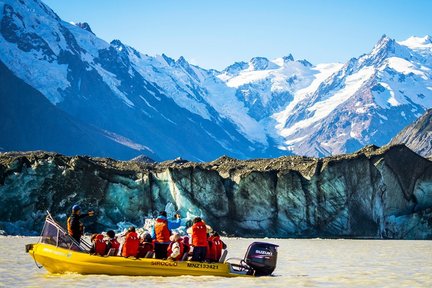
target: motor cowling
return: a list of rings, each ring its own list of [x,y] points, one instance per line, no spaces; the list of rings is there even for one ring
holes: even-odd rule
[[[255,270],[255,276],[264,276],[269,275],[275,270],[277,262],[277,249],[279,246],[274,244],[262,242],[254,242],[250,244],[246,253],[244,260],[247,264]]]

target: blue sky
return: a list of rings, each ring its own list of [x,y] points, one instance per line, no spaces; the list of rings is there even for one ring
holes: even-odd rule
[[[315,64],[329,62],[344,62],[351,58],[369,52],[383,34],[398,40],[403,40],[411,36],[423,36],[432,34],[432,1],[426,0],[300,0],[296,1],[286,0],[219,0],[215,1],[199,0],[76,0],[72,1],[54,0],[42,0],[49,6],[65,21],[88,22],[96,35],[109,42],[114,39],[118,39],[143,53],[151,55],[164,53],[173,58],[183,56],[190,62],[206,68],[222,69],[237,61],[247,61],[254,56],[262,56],[272,59],[292,53],[295,59],[306,59]]]

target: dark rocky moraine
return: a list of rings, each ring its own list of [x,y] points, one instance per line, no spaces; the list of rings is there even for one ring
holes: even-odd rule
[[[200,163],[190,162],[180,159],[159,163],[136,161],[117,161],[109,158],[71,157],[46,152],[0,153],[0,228],[7,234],[37,234],[42,226],[46,210],[50,211],[63,226],[71,206],[78,202],[84,209],[93,208],[98,213],[95,217],[87,220],[87,232],[94,232],[116,227],[123,220],[142,226],[145,217],[164,208],[170,201],[184,217],[200,215],[215,229],[226,235],[246,237],[312,237],[432,239],[432,162],[414,153],[403,145],[380,148],[370,145],[355,153],[319,159],[295,156],[289,156],[272,159],[238,160],[227,157],[222,157],[212,162]]]

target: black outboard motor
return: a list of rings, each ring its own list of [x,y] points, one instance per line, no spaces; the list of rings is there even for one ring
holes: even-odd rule
[[[246,253],[244,261],[251,267],[255,270],[255,276],[264,276],[269,275],[275,270],[277,261],[277,249],[278,245],[262,242],[254,242],[250,244]]]

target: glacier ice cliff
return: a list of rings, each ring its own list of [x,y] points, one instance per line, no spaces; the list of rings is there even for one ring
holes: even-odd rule
[[[312,237],[432,239],[432,162],[416,154],[403,145],[380,147],[368,146],[355,153],[324,158],[290,156],[271,159],[238,160],[224,156],[212,162],[199,163],[177,160],[158,163],[146,163],[134,161],[118,161],[107,158],[92,158],[84,156],[69,157],[48,152],[0,153],[0,229],[7,234],[38,234],[47,209],[63,224],[72,205],[79,202],[84,209],[93,208],[98,212],[95,217],[86,219],[87,232],[92,232],[117,227],[118,222],[127,221],[142,226],[145,220],[171,202],[184,217],[201,216],[215,229],[227,235],[246,237]]]

